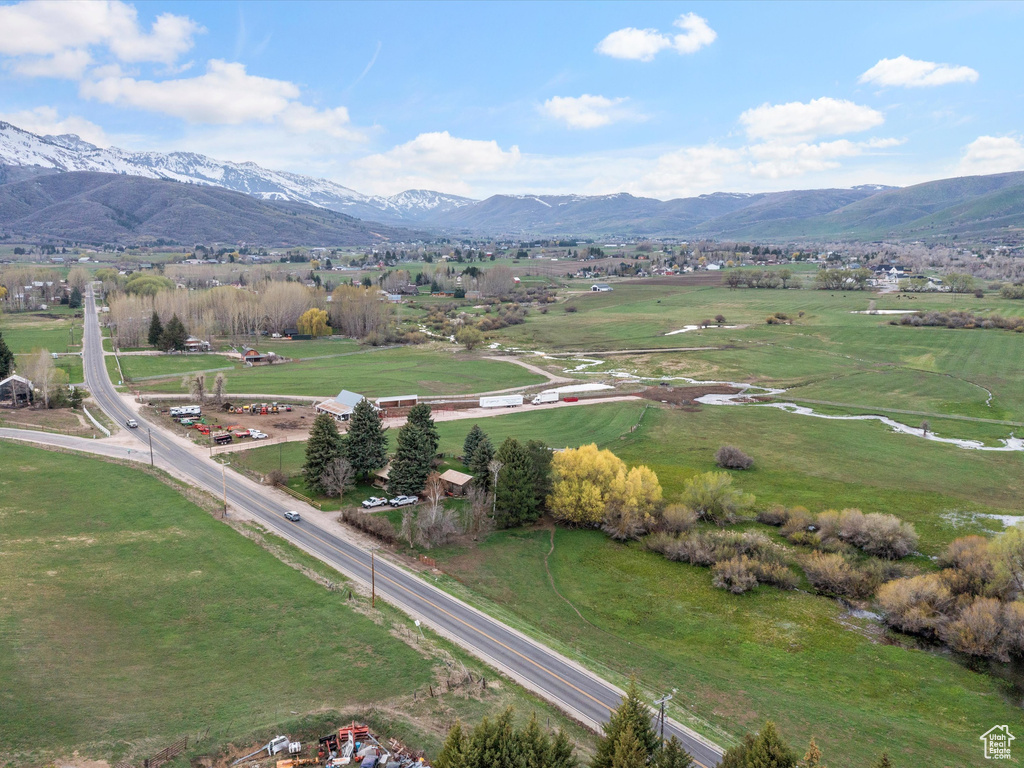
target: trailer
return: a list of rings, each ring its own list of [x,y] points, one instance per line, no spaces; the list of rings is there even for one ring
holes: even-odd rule
[[[549,403],[558,402],[559,398],[559,392],[552,390],[550,391],[545,391],[540,393],[533,398],[531,402],[532,405],[537,405],[545,403]]]
[[[509,408],[523,405],[523,395],[504,395],[502,396],[497,396],[481,397],[479,403],[480,408],[488,408],[505,407]]]

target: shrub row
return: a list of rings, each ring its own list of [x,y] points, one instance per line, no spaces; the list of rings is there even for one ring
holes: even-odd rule
[[[869,554],[891,560],[899,559],[914,552],[919,539],[912,524],[903,522],[893,515],[878,513],[863,514],[859,509],[827,510],[815,516],[803,507],[787,508],[776,506],[758,512],[757,520],[768,525],[781,526],[781,534],[794,543],[808,545],[827,551],[842,551],[841,543],[852,545]]]
[[[353,509],[343,509],[338,521],[346,523],[388,544],[393,544],[399,539],[394,527],[388,519],[379,515],[369,514]]]
[[[902,316],[897,320],[889,321],[892,325],[927,326],[943,327],[955,329],[983,329],[1000,328],[1017,332],[1024,332],[1024,317],[1012,317],[1006,318],[997,314],[982,317],[967,311],[954,311],[936,311],[920,312]]]

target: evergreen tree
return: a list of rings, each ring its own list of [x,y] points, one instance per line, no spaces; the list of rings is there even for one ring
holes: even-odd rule
[[[533,466],[533,483],[537,509],[541,510],[545,507],[547,498],[553,490],[552,473],[552,452],[548,446],[541,441],[531,440],[525,445]]]
[[[781,738],[773,722],[768,720],[757,735],[746,734],[741,743],[726,752],[718,768],[795,768],[798,764],[796,755]]]
[[[387,439],[379,417],[370,402],[364,398],[355,407],[351,415],[345,443],[345,451],[346,457],[357,475],[366,475],[387,465]]]
[[[431,409],[429,405],[422,403],[416,405],[411,408],[407,418],[408,423],[414,423],[420,427],[430,442],[432,453],[435,456],[440,442],[438,431],[431,415]]]
[[[467,745],[467,740],[460,721],[456,720],[455,724],[451,728],[439,754],[433,763],[434,768],[464,768],[465,764]]]
[[[14,369],[15,358],[0,333],[0,379],[6,378],[13,373]]]
[[[478,425],[474,425],[467,435],[463,447],[463,459],[468,467],[469,463],[481,439],[487,437],[486,435]]]
[[[894,768],[893,764],[890,759],[887,752],[883,752],[877,761],[873,764],[872,768]]]
[[[485,490],[490,490],[492,480],[488,465],[494,457],[494,448],[489,438],[484,434],[478,442],[472,455],[468,460],[468,466],[476,479],[476,483]]]
[[[160,342],[159,347],[166,351],[174,350],[181,351],[185,349],[185,342],[188,337],[188,333],[184,325],[175,313],[164,328],[160,338]]]
[[[578,762],[575,756],[573,747],[566,733],[560,729],[556,734],[551,743],[548,760],[547,768],[578,768]]]
[[[536,519],[538,515],[534,484],[535,475],[533,462],[527,450],[514,438],[509,437],[501,445],[495,457],[503,465],[497,477],[496,500],[496,522],[499,528],[514,527]]]
[[[160,343],[163,332],[163,326],[160,320],[158,313],[154,310],[151,320],[148,332],[148,342],[150,346],[157,347]]]
[[[342,455],[342,442],[334,418],[328,414],[320,414],[315,418],[307,443],[303,468],[305,475],[305,483],[312,491],[323,492],[320,482],[322,474],[329,463]]]
[[[808,749],[803,758],[806,768],[826,768],[821,764],[822,754],[813,737],[808,745]]]
[[[519,734],[520,768],[549,768],[550,744],[548,736],[541,730],[535,713],[527,725]]]
[[[645,768],[648,756],[638,740],[631,724],[627,722],[617,741],[612,759],[611,768]]]
[[[672,736],[670,740],[663,745],[661,749],[657,752],[652,763],[653,768],[692,768],[694,761],[691,755],[684,749],[682,745],[676,737]]]
[[[641,694],[635,680],[631,680],[620,705],[611,715],[609,721],[604,726],[604,736],[599,739],[595,755],[591,764],[592,768],[612,768],[613,760],[619,740],[628,725],[632,730],[634,738],[638,741],[646,759],[654,755],[659,746],[659,738],[652,725],[650,710],[641,698]]]
[[[433,453],[428,435],[416,424],[408,422],[398,431],[395,456],[391,464],[388,481],[388,492],[394,494],[414,495],[421,492],[432,467]]]
[[[69,309],[76,309],[82,307],[82,295],[80,290],[76,285],[72,290],[68,302]]]

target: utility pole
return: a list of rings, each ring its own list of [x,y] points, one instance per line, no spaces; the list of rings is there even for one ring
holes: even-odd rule
[[[226,465],[222,463],[222,471],[223,493],[223,508],[222,519],[226,517],[227,511],[226,483]]]
[[[148,435],[149,445],[151,457],[151,467],[155,466],[154,465],[154,457],[153,452],[152,437],[151,428],[147,428],[148,430]]]
[[[663,746],[664,742],[665,710],[665,703],[673,699],[673,694],[678,691],[674,687],[671,694],[667,694],[653,703],[660,708],[659,718],[660,722],[660,738]]]

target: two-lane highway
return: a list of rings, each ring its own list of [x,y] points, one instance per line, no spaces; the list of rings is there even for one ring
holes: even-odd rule
[[[622,691],[568,659],[451,596],[417,576],[381,558],[376,559],[375,580],[378,594],[526,687],[590,726],[598,729],[621,700]],[[352,579],[370,585],[371,553],[338,537],[305,519],[298,524],[285,521],[283,512],[302,505],[283,505],[245,478],[224,470],[221,466],[183,446],[161,427],[145,422],[125,404],[112,385],[104,361],[100,331],[92,288],[87,292],[84,361],[87,388],[106,414],[123,426],[130,417],[139,420],[139,430],[130,430],[147,450],[151,430],[153,451],[160,464],[173,466],[176,473],[220,497],[225,485],[228,504],[242,509],[301,548],[326,561]],[[665,734],[677,736],[701,767],[710,768],[720,762],[722,751],[717,746],[677,722],[666,719]]]

